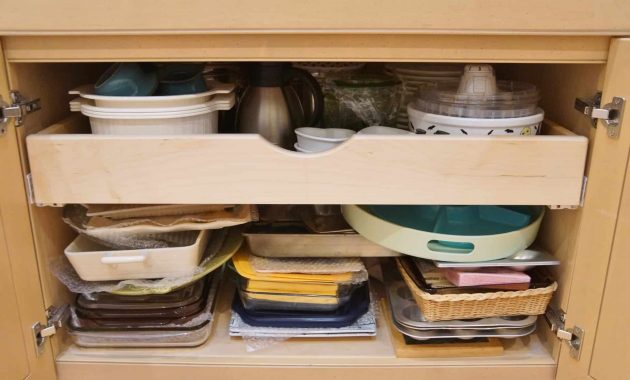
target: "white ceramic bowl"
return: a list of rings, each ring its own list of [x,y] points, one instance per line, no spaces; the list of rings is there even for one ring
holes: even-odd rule
[[[298,142],[297,143],[300,148],[308,152],[321,152],[331,149],[349,139],[356,132],[352,130],[336,128],[324,128],[302,127],[295,130]]]
[[[314,152],[307,150],[304,149],[297,144],[299,143],[295,143],[294,146],[295,150],[302,153],[314,153]]]
[[[365,135],[409,135],[414,133],[402,129],[382,126],[371,126],[361,130],[356,134]]]
[[[407,110],[409,118],[409,125],[411,130],[418,134],[474,135],[535,135],[539,133],[542,122],[544,118],[544,111],[538,107],[536,114],[530,116],[513,118],[498,118],[494,119],[478,118],[468,118],[448,116],[428,113],[417,110],[408,105]]]

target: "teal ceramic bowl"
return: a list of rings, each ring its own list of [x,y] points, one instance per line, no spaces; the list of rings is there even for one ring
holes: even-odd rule
[[[103,96],[148,96],[153,95],[157,88],[158,84],[157,74],[154,72],[144,72],[138,63],[116,63],[108,68],[100,77],[94,87],[95,94]]]
[[[182,95],[200,93],[208,90],[203,77],[203,65],[199,64],[172,64],[163,66],[160,71],[160,80],[158,90],[158,95],[168,96],[171,95]]]

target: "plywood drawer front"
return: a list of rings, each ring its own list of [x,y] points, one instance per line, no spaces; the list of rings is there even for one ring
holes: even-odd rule
[[[216,135],[169,137],[98,136],[86,134],[55,134],[46,131],[28,137],[27,144],[36,202],[41,204],[70,203],[283,203],[436,204],[517,204],[572,205],[579,204],[587,145],[586,138],[570,135],[514,137],[388,136],[357,135],[340,147],[324,153],[309,155],[279,149],[256,135]]]

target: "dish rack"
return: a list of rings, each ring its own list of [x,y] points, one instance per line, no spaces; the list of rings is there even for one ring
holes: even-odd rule
[[[556,281],[546,287],[517,291],[503,291],[483,293],[451,294],[430,294],[419,289],[397,260],[397,266],[405,283],[409,288],[416,302],[422,311],[426,320],[431,321],[438,321],[520,315],[539,315],[544,314],[554,292],[557,288]]]

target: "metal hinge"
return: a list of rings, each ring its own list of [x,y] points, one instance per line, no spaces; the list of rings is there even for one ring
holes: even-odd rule
[[[29,204],[35,204],[34,195],[34,189],[32,181],[32,174],[28,172],[25,176],[25,180],[27,195],[28,200]]]
[[[597,92],[593,97],[588,99],[580,98],[576,98],[574,105],[575,109],[590,117],[593,126],[597,127],[597,121],[601,120],[607,128],[609,137],[614,138],[619,137],[621,123],[625,106],[625,98],[621,97],[613,97],[612,102],[605,104],[602,108],[601,104],[602,92]]]
[[[43,353],[45,344],[47,338],[55,334],[59,328],[63,327],[68,315],[69,310],[67,305],[61,306],[52,306],[46,310],[46,314],[47,320],[45,324],[38,322],[32,325],[32,331],[37,355],[41,355]]]
[[[40,99],[30,100],[21,95],[18,91],[10,91],[11,102],[10,106],[0,98],[0,135],[6,133],[6,127],[10,118],[15,119],[15,125],[18,126],[22,124],[25,115],[41,109]]]
[[[545,314],[545,318],[551,330],[556,336],[559,339],[567,343],[570,350],[569,353],[572,358],[579,360],[584,334],[584,330],[578,326],[574,326],[573,328],[566,328],[565,324],[566,318],[566,312],[549,306]]]

